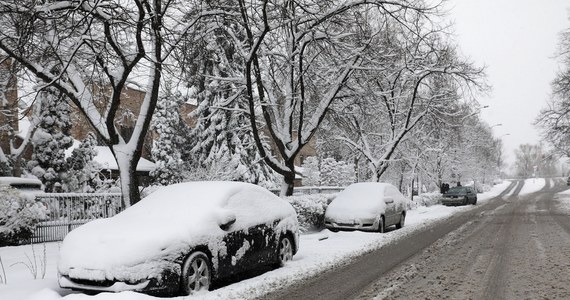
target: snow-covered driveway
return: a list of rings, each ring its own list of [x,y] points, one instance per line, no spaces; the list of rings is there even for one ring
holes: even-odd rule
[[[347,262],[352,258],[381,247],[386,244],[398,239],[403,235],[409,234],[433,223],[449,217],[459,211],[470,210],[473,206],[453,207],[447,207],[439,205],[428,207],[422,207],[409,211],[405,227],[399,230],[393,230],[385,234],[358,232],[343,232],[333,233],[327,230],[317,233],[302,235],[300,245],[300,250],[292,262],[283,267],[243,281],[209,292],[193,297],[186,297],[186,299],[248,299],[262,296],[279,287],[305,280],[323,271]],[[127,292],[115,294],[103,293],[93,296],[86,295],[60,289],[57,285],[56,276],[56,265],[59,243],[49,243],[45,245],[46,269],[45,279],[34,280],[28,266],[38,265],[38,276],[41,277],[41,267],[44,255],[44,245],[35,245],[33,253],[31,246],[10,247],[0,248],[0,257],[4,267],[7,284],[0,284],[0,299],[39,299],[43,300],[60,299],[93,299],[97,300],[112,299],[161,299],[137,293]],[[508,186],[510,181],[496,186],[489,192],[479,195],[479,203],[483,204],[489,199],[499,194]],[[527,192],[538,190],[544,186],[545,181],[540,179],[526,182]],[[1,265],[0,276],[4,277]]]

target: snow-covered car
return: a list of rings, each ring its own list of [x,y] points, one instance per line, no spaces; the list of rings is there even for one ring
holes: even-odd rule
[[[30,200],[35,200],[36,196],[44,193],[43,188],[43,184],[39,179],[33,178],[9,177],[0,177],[0,186],[9,186],[19,191],[19,192]]]
[[[210,289],[212,281],[264,265],[281,266],[298,251],[299,227],[296,213],[290,204],[263,188],[252,184],[236,182],[194,182],[171,185],[159,189],[124,211],[108,219],[95,220],[70,232],[62,243],[58,265],[59,285],[64,288],[112,292],[133,291],[164,295],[181,294],[186,295]]]
[[[335,199],[328,206],[325,213],[325,227],[332,231],[345,230],[356,230],[384,232],[387,227],[394,225],[399,229],[404,226],[408,199],[401,194],[393,185],[387,183],[367,182],[362,183],[356,183],[349,186],[337,195]]]
[[[442,200],[442,204],[447,205],[465,205],[469,204],[476,205],[477,201],[477,195],[473,187],[467,186],[457,186],[450,188],[447,192],[443,194]]]

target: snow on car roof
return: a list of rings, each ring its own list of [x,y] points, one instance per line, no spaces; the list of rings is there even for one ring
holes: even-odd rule
[[[355,218],[370,214],[384,213],[386,205],[383,200],[384,191],[386,187],[391,185],[386,183],[370,182],[363,182],[349,185],[345,190],[337,194],[336,198],[331,202],[326,211],[326,216],[334,218],[338,220],[352,220]]]
[[[39,179],[33,178],[13,177],[0,177],[0,184],[8,185],[15,184],[36,184],[41,186],[43,184],[42,183]]]
[[[349,186],[344,190],[338,194],[336,199],[338,199],[341,201],[351,201],[351,202],[373,198],[383,197],[384,190],[387,186],[391,185],[386,183],[372,182],[362,182],[360,183],[356,183]]]

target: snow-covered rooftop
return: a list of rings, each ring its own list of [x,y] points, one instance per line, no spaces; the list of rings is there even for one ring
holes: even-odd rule
[[[112,170],[118,170],[117,164],[109,148],[105,146],[96,146],[97,155],[94,159],[94,161],[100,164],[103,169]],[[152,162],[142,157],[141,157],[137,165],[136,171],[149,172],[155,169],[155,164]]]

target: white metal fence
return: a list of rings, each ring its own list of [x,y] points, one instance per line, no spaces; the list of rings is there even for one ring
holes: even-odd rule
[[[55,241],[61,241],[67,233],[83,224],[95,219],[111,217],[121,211],[121,193],[51,193],[36,196],[36,200],[44,204],[48,211],[47,219],[41,221],[38,225],[31,240],[32,243],[37,243]]]
[[[345,189],[345,187],[333,186],[304,186],[302,187],[295,187],[293,191],[293,195],[318,194],[330,194],[337,193]],[[279,195],[280,191],[279,189],[271,189],[271,192],[277,195]]]

